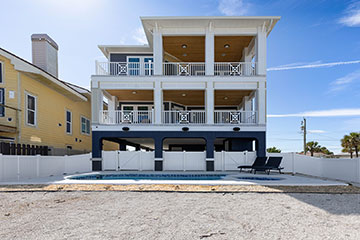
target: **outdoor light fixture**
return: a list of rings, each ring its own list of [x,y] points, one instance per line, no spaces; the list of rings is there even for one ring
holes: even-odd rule
[[[186,97],[186,94],[184,93],[183,92],[182,97]]]
[[[137,92],[135,91],[133,91],[132,94],[137,94]]]
[[[225,48],[229,48],[231,46],[229,44],[225,44],[224,47]]]
[[[188,55],[185,53],[182,55],[185,57]]]
[[[227,55],[224,53],[222,53],[221,56],[223,56],[223,57]]]
[[[187,47],[186,43],[185,45],[184,43],[181,47],[184,49],[188,48]]]
[[[189,129],[188,127],[184,127],[183,126],[182,131],[186,132],[190,130]]]
[[[123,127],[122,130],[125,131],[129,131],[129,127]]]
[[[228,97],[226,96],[225,95],[224,100],[228,100]]]
[[[240,131],[240,128],[239,127],[235,127],[234,126],[233,131]]]

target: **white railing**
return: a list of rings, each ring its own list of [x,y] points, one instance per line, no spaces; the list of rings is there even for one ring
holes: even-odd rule
[[[102,110],[104,111],[100,111],[100,123],[103,124],[149,124],[153,123],[153,110],[149,111],[131,111],[113,110],[115,111],[107,110]]]
[[[104,75],[125,76],[135,76],[139,75],[144,76],[148,76],[153,75],[153,71],[154,63],[150,61],[149,62],[145,62],[141,63],[137,62],[96,62],[96,74],[99,75]]]
[[[214,113],[214,123],[217,124],[256,124],[257,122],[257,112],[253,111],[249,111],[225,110],[215,110]]]
[[[163,75],[184,76],[204,76],[205,74],[205,63],[201,62],[192,62],[194,63],[186,62],[165,62],[167,63],[163,63]]]
[[[256,63],[254,62],[216,62],[214,65],[214,75],[221,76],[251,76],[256,75]]]
[[[206,123],[206,112],[204,111],[186,111],[173,110],[169,111],[163,111],[162,119],[162,123],[165,124],[202,124]]]

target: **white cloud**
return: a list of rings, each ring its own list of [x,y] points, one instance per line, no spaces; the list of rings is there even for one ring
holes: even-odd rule
[[[248,13],[249,11],[250,5],[243,0],[219,0],[218,9],[221,13],[227,16],[231,16],[244,15]]]
[[[337,117],[356,116],[360,116],[360,108],[350,108],[348,109],[332,109],[328,110],[312,111],[303,112],[291,114],[270,114],[266,116],[268,117],[276,118],[293,117]]]
[[[135,41],[140,44],[148,44],[148,42],[143,29],[144,28],[140,27],[138,28],[137,28],[133,34],[133,36],[132,36]]]
[[[340,91],[345,89],[355,82],[360,81],[360,70],[358,70],[354,72],[348,74],[343,77],[337,79],[331,83],[330,84],[330,92]]]
[[[275,67],[271,67],[266,70],[268,71],[278,71],[287,70],[300,69],[315,68],[328,67],[332,67],[340,65],[356,64],[360,64],[360,60],[355,60],[353,61],[346,61],[327,63],[317,63],[319,62],[310,63],[302,65],[295,65],[289,64]]]
[[[349,6],[345,12],[345,16],[340,19],[339,18],[339,23],[350,27],[360,27],[360,2],[355,2]]]
[[[317,133],[321,134],[322,133],[326,133],[326,131],[322,130],[307,130],[308,133]]]

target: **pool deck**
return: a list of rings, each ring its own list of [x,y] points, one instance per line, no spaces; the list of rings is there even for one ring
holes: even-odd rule
[[[233,172],[189,172],[191,171],[183,172],[170,172],[124,171],[118,172],[107,171],[105,172],[96,172],[59,176],[55,176],[43,178],[17,180],[0,182],[0,186],[3,185],[63,185],[82,184],[80,185],[89,184],[94,185],[98,184],[107,185],[200,185],[213,186],[217,185],[228,186],[232,185],[243,186],[250,186],[254,185],[265,186],[349,186],[345,182],[323,179],[307,176],[300,175],[280,174],[273,173],[269,175],[265,174],[256,174]],[[118,180],[114,179],[104,180],[78,180],[70,179],[70,177],[77,176],[87,175],[89,174],[213,174],[227,175],[224,179],[218,180],[138,180],[132,180],[126,179]],[[235,179],[238,177],[261,177],[282,178],[279,180]]]

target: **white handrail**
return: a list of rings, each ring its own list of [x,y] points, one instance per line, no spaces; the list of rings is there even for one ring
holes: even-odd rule
[[[203,62],[165,62],[167,63],[163,63],[163,75],[188,76],[204,76],[205,74],[205,63]]]
[[[217,124],[256,124],[257,122],[257,112],[255,111],[248,111],[228,110],[215,110],[214,113],[214,123]]]
[[[154,113],[153,115],[153,110],[147,111],[143,111],[111,110],[102,110],[104,111],[100,111],[100,123],[103,124],[150,124],[154,122],[153,119]]]
[[[142,76],[146,76],[153,75],[154,63],[151,61],[147,62],[96,62],[96,74],[99,75],[109,75],[122,76],[122,75],[129,76],[127,75],[134,76],[140,75]]]
[[[215,63],[214,64],[214,75],[223,76],[251,76],[256,75],[256,62],[217,62]]]
[[[204,111],[197,111],[199,110],[193,111],[189,111],[183,110],[185,111],[177,110],[172,110],[168,111],[163,111],[162,118],[162,123],[165,124],[205,124],[206,122],[206,112]]]

